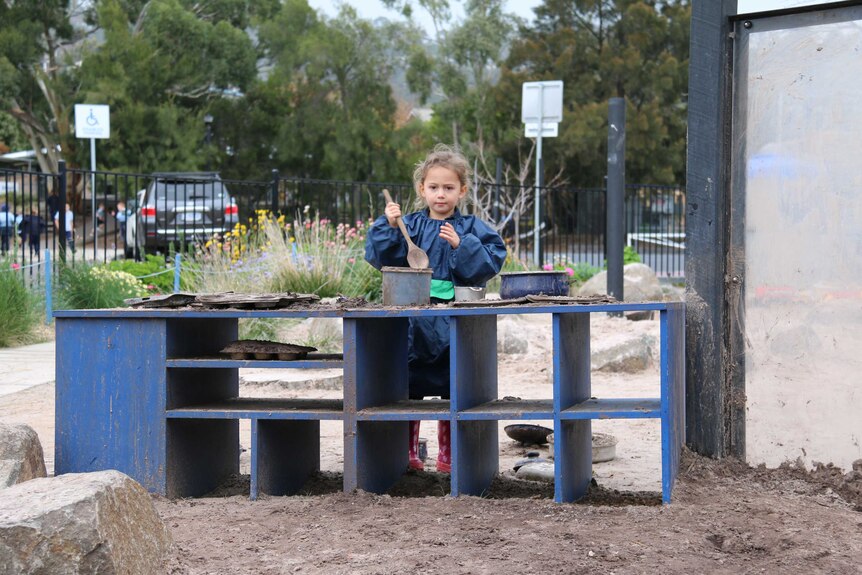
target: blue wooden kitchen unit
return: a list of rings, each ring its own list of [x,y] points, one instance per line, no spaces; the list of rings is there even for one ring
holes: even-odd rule
[[[343,310],[321,306],[311,309],[275,311],[155,309],[80,310],[56,312],[56,439],[55,470],[56,474],[116,469],[131,476],[151,491],[171,497],[203,496],[239,470],[239,419],[251,419],[251,496],[294,494],[320,465],[320,420],[342,420],[344,427],[344,491],[359,489],[382,494],[407,470],[408,420],[448,420],[452,422],[451,495],[481,495],[499,472],[498,420],[553,420],[555,433],[555,500],[563,503],[583,497],[591,480],[591,420],[610,418],[657,418],[661,419],[663,502],[670,502],[684,438],[684,305],[679,303],[499,306],[468,308],[441,307]],[[661,316],[660,396],[651,398],[603,399],[591,395],[589,314],[655,309]],[[342,317],[344,333],[343,360],[321,359],[293,361],[221,359],[217,352],[237,338],[239,317]],[[498,397],[496,336],[498,314],[552,314],[553,323],[553,397],[535,400],[512,400]],[[451,317],[451,400],[408,401],[406,345],[409,316],[446,315]],[[239,398],[239,367],[301,368],[344,367],[343,400]]]

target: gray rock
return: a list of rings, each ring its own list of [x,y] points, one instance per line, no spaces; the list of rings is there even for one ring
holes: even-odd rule
[[[42,447],[37,434],[33,429],[24,424],[14,425],[0,423],[0,490],[22,482],[37,478],[46,477],[46,470]]]
[[[314,389],[337,390],[343,389],[343,369],[308,369],[288,368],[284,369],[262,368],[246,368],[239,371],[239,382],[241,387],[257,388],[270,387],[282,390],[305,390]]]
[[[92,473],[72,474],[28,481],[0,492],[0,572],[24,575],[54,573],[60,574],[139,575],[162,573],[164,560],[171,544],[170,535],[155,510],[149,495],[137,482],[116,470]]]
[[[528,352],[529,348],[529,341],[522,326],[519,325],[520,321],[512,316],[499,316],[497,326],[497,350],[499,354],[524,354]]]
[[[653,335],[643,334],[620,342],[616,342],[603,347],[600,343],[591,350],[591,369],[596,371],[634,373],[650,367],[653,363],[655,356],[656,341]]]
[[[515,474],[517,478],[537,481],[554,482],[554,463],[545,461],[538,461],[525,464],[518,469]]]
[[[624,302],[663,301],[664,295],[655,273],[648,265],[637,263],[624,265]],[[601,295],[607,295],[607,271],[602,271],[583,284],[578,291],[578,295],[582,296]]]

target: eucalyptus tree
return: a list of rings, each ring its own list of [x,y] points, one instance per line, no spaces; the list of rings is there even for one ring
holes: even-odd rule
[[[248,8],[251,2],[226,1],[205,3],[182,2],[178,0],[154,0],[132,7],[117,0],[104,0],[99,3],[96,22],[105,35],[103,43],[85,57],[80,67],[81,97],[91,101],[110,104],[112,116],[112,141],[100,155],[100,162],[113,169],[140,172],[199,169],[210,163],[207,156],[214,151],[203,148],[205,126],[203,118],[213,103],[232,93],[240,95],[255,79],[257,56],[250,37],[242,27],[248,24]]]
[[[84,35],[75,32],[70,21],[69,1],[59,0],[7,0],[0,3],[0,108],[13,117],[37,156],[38,163],[43,171],[56,171],[61,149],[69,150],[74,144],[67,119],[76,89],[75,71],[68,66],[78,55],[75,49]]]
[[[497,89],[499,101],[519,92],[524,81],[564,80],[564,119],[560,126],[560,136],[547,141],[544,153],[545,165],[552,169],[563,168],[570,182],[588,186],[600,185],[606,170],[607,102],[610,97],[624,97],[627,102],[627,141],[626,168],[629,181],[670,184],[684,181],[689,20],[691,11],[688,0],[546,0],[535,9],[536,19],[531,27],[524,27],[507,60]],[[511,101],[508,106],[499,105],[501,129],[513,125],[520,126],[520,107]],[[531,143],[520,136],[506,145],[504,154],[512,161]]]

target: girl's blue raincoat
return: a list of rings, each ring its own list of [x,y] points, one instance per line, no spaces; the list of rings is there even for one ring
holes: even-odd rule
[[[412,240],[427,253],[432,271],[431,297],[438,301],[451,301],[454,297],[454,286],[482,286],[500,271],[506,257],[505,244],[495,230],[474,216],[462,216],[458,210],[446,220],[436,220],[429,218],[427,209],[402,216],[404,223]],[[408,349],[410,399],[420,399],[426,396],[449,397],[449,317],[444,317],[410,318]],[[399,229],[389,226],[386,216],[380,216],[367,233],[365,259],[378,270],[384,266],[407,267],[407,245]],[[453,249],[446,240],[439,237],[440,228],[445,221],[451,224],[461,239],[460,247]]]

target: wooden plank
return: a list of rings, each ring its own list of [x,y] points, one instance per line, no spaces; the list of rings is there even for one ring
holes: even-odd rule
[[[320,469],[320,421],[261,420],[253,419],[252,424],[252,468],[251,473],[252,483],[252,499],[256,499],[259,493],[278,496],[295,494],[301,489],[311,474]]]
[[[154,319],[60,318],[56,323],[55,474],[64,474],[116,469],[130,476],[150,491],[162,494],[166,493],[165,422],[163,415],[166,406],[165,343],[165,320]]]
[[[463,411],[497,399],[497,316],[453,317],[450,326],[450,358],[451,404],[453,411]]]
[[[689,129],[687,155],[686,250],[685,266],[686,288],[687,392],[687,420],[688,440],[694,451],[714,457],[727,455],[725,437],[724,353],[723,344],[726,334],[725,301],[725,281],[729,231],[727,210],[730,173],[730,142],[733,41],[730,36],[732,28],[728,18],[736,13],[736,0],[692,3],[688,120]]]
[[[451,496],[456,497],[462,495],[471,495],[480,496],[486,493],[492,482],[499,472],[499,456],[498,425],[496,421],[455,421],[451,425],[452,446]]]
[[[406,469],[408,432],[406,422],[393,422],[359,421],[357,415],[361,410],[390,404],[408,399],[407,342],[408,319],[401,317],[375,319],[344,319],[344,438],[344,491],[351,491],[358,488],[381,493],[393,484]]]
[[[448,419],[450,415],[450,404],[449,400],[436,399],[438,400],[404,400],[381,406],[371,407],[357,412],[357,418],[362,421],[383,420],[403,421],[418,420],[433,420]]]
[[[555,424],[555,501],[559,503],[576,501],[584,496],[589,488],[592,477],[592,459],[591,420],[581,420],[575,421],[557,420]]]
[[[591,397],[590,336],[589,315],[557,314],[552,315],[553,335],[553,385],[554,411],[558,413],[568,406],[587,400]]]
[[[563,419],[563,409],[574,404],[581,404],[591,399],[590,341],[589,315],[553,314],[553,360],[554,372],[553,376],[555,448],[555,502],[568,502],[580,499],[586,493],[592,476],[591,437],[591,420],[573,421]]]
[[[661,415],[662,443],[662,501],[667,504],[671,502],[673,488],[678,472],[682,446],[685,442],[685,363],[684,312],[677,310],[669,310],[660,314],[661,334]]]
[[[169,368],[192,368],[211,369],[234,368],[283,368],[306,369],[338,369],[343,368],[344,363],[342,359],[334,360],[316,360],[312,359],[285,361],[275,360],[238,360],[214,358],[191,358],[187,359],[168,359],[165,364]]]
[[[456,413],[456,418],[462,421],[473,420],[534,419],[554,419],[553,399],[523,400],[497,399]]]
[[[388,318],[427,316],[458,316],[557,313],[618,313],[629,311],[654,310],[658,311],[666,309],[666,302],[640,302],[642,303],[584,304],[524,304],[512,306],[493,306],[478,308],[461,308],[441,306],[408,308],[404,307],[395,308],[369,307],[365,308],[343,309],[321,305],[317,307],[307,306],[303,309],[292,310],[288,308],[275,310],[218,310],[196,309],[136,309],[132,308],[87,310],[59,310],[54,312],[55,317],[72,318],[159,318],[163,319],[248,318],[254,317],[265,318],[287,318],[340,317],[357,319]]]
[[[605,399],[589,399],[560,412],[560,418],[565,420],[584,419],[624,419],[657,418],[662,417],[661,407],[661,400],[657,398],[609,398]]]
[[[343,400],[331,399],[310,399],[294,398],[290,399],[250,398],[236,397],[208,403],[188,405],[184,407],[166,411],[166,417],[171,418],[251,419],[298,419],[337,420],[342,419],[343,407]]]
[[[231,476],[239,474],[239,422],[235,419],[168,419],[166,427],[167,464],[166,469],[166,495],[171,498],[192,497],[205,495],[220,485]]]
[[[407,469],[408,451],[408,425],[406,421],[357,421],[356,426],[356,488],[375,493],[384,493],[397,482]],[[347,473],[345,469],[345,483],[347,483]]]
[[[453,317],[450,324],[451,347],[450,352],[451,403],[454,412],[460,412],[496,400],[498,395],[497,364],[497,316],[478,315]],[[450,484],[453,497],[461,494],[480,495],[488,489],[499,468],[498,427],[496,421],[455,421],[451,425],[452,472]]]

